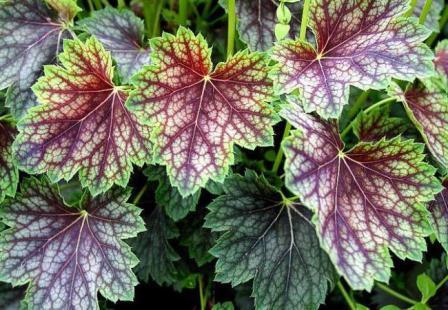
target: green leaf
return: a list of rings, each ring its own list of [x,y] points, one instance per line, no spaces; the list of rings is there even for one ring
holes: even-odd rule
[[[7,196],[13,197],[15,195],[19,176],[19,173],[15,161],[12,149],[12,145],[16,134],[16,129],[9,122],[4,120],[0,120],[0,204],[3,200]]]
[[[427,274],[423,273],[424,274],[420,274],[417,278],[417,286],[422,295],[422,303],[426,303],[429,299],[435,295],[437,291],[436,286],[436,285],[433,281]]]
[[[150,166],[143,171],[150,181],[158,181],[159,184],[156,190],[156,200],[157,204],[163,206],[167,215],[176,222],[186,217],[188,213],[195,210],[199,200],[201,192],[200,190],[193,194],[185,197],[182,197],[177,188],[171,186],[168,176],[167,176],[165,168],[160,166]]]
[[[208,229],[202,227],[202,219],[198,219],[190,218],[185,225],[182,231],[181,245],[188,247],[189,257],[195,260],[198,266],[200,267],[213,260],[214,258],[209,252],[215,243],[217,238],[217,233],[212,232]]]
[[[134,287],[138,282],[131,269],[139,262],[128,245],[121,240],[134,237],[144,229],[144,224],[139,215],[141,210],[126,202],[130,195],[130,191],[116,188],[95,199],[86,193],[78,204],[70,207],[65,204],[59,193],[57,186],[50,185],[49,181],[45,178],[41,180],[30,178],[22,182],[21,191],[14,200],[8,200],[2,211],[3,222],[11,228],[2,232],[0,238],[0,279],[16,285],[29,284],[26,296],[27,309],[94,309],[98,307],[97,295],[98,291],[106,298],[115,302],[119,300],[134,300]]]
[[[9,284],[4,283],[0,283],[0,304],[1,302],[0,308],[4,310],[17,310],[21,309],[21,301],[23,298],[25,294],[25,289],[22,287],[18,287],[14,288]]]
[[[234,310],[234,307],[232,302],[229,301],[227,302],[215,304],[212,308],[212,310]]]
[[[386,305],[388,306],[381,307],[380,310],[401,310],[400,308],[394,305]]]
[[[140,260],[140,262],[135,269],[138,278],[148,283],[150,277],[159,285],[167,284],[170,285],[177,281],[179,272],[175,265],[176,261],[180,260],[180,257],[168,241],[179,236],[179,232],[173,221],[168,218],[160,207],[156,207],[151,214],[146,220],[147,231],[140,234],[134,239],[129,242]]]
[[[214,231],[225,232],[219,239],[216,246],[209,252],[218,257],[215,280],[235,286],[253,279],[253,292],[257,308],[284,309],[316,308],[324,302],[328,287],[328,283],[333,277],[333,269],[327,256],[320,248],[314,227],[309,220],[310,212],[302,206],[291,203],[284,203],[282,195],[278,190],[270,185],[263,176],[259,177],[253,171],[248,171],[245,176],[235,175],[228,177],[224,185],[225,195],[218,197],[208,207],[210,212],[206,217],[205,227],[209,227]]]

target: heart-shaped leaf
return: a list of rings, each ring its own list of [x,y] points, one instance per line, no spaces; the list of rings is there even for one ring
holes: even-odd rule
[[[45,75],[32,87],[42,105],[32,109],[29,114],[18,124],[20,133],[15,142],[14,146],[20,167],[30,173],[40,173],[47,172],[51,180],[70,179],[80,169],[80,180],[83,186],[87,186],[94,195],[106,191],[115,183],[124,187],[128,182],[132,169],[132,163],[141,165],[150,159],[149,126],[145,126],[124,106],[127,96],[126,90],[113,84],[112,57],[93,36],[84,43],[78,40],[65,40],[64,51],[60,56],[61,64],[65,67],[49,66],[45,67]]]
[[[92,17],[81,20],[81,25],[85,25],[89,33],[93,35],[104,45],[105,49],[111,52],[118,65],[120,71],[123,77],[125,82],[134,74],[141,69],[143,65],[148,64],[150,59],[149,54],[149,50],[144,43],[144,25],[142,20],[135,16],[133,12],[125,10],[119,10],[108,7],[102,10],[93,12]]]
[[[141,118],[154,128],[152,137],[155,144],[154,157],[157,162],[166,166],[172,185],[177,187],[183,197],[194,193],[211,179],[222,182],[234,160],[233,145],[237,144],[252,149],[258,146],[268,146],[273,144],[273,132],[272,125],[277,121],[277,117],[266,101],[271,99],[272,84],[268,77],[268,59],[265,54],[257,53],[240,52],[230,58],[224,63],[219,64],[212,71],[211,52],[204,38],[200,35],[196,36],[189,30],[181,27],[175,36],[165,32],[162,37],[152,39],[152,64],[141,71],[134,80],[136,89],[131,95],[128,106],[133,110],[142,113]]]
[[[98,309],[97,291],[112,301],[133,299],[134,287],[138,282],[131,269],[139,262],[128,246],[121,239],[135,237],[137,233],[144,230],[144,224],[139,215],[140,210],[134,206],[126,203],[131,192],[115,188],[102,197],[93,199],[89,195],[85,195],[79,205],[68,207],[60,196],[57,187],[52,187],[46,179],[40,181],[33,178],[23,181],[21,192],[14,200],[8,202],[2,210],[3,221],[11,228],[1,232],[0,245],[0,279],[15,285],[30,283],[26,295],[26,301],[29,309]]]
[[[435,169],[423,161],[423,145],[415,143],[411,140],[403,140],[399,137],[389,140],[383,139],[376,143],[362,142],[348,151],[344,151],[344,145],[339,136],[337,123],[333,122],[326,122],[300,111],[299,106],[285,108],[281,114],[298,129],[283,143],[286,159],[285,167],[287,187],[302,198],[304,204],[315,211],[317,229],[323,248],[329,253],[333,263],[354,289],[371,289],[375,279],[381,281],[387,282],[390,276],[390,270],[392,263],[388,249],[392,250],[400,259],[422,260],[422,253],[426,248],[425,237],[431,233],[427,211],[422,203],[432,200],[435,194],[441,190],[439,181],[434,177]]]
[[[418,25],[416,21],[399,16],[408,9],[408,0],[317,0],[310,3],[310,26],[316,36],[317,46],[298,40],[284,40],[273,48],[273,59],[280,62],[272,74],[278,93],[288,93],[298,88],[306,112],[316,111],[324,118],[337,118],[348,101],[350,84],[362,89],[379,89],[387,87],[391,77],[412,81],[416,76],[425,77],[433,74],[432,51],[421,42],[431,33],[425,27]]]
[[[205,226],[217,232],[226,232],[218,239],[216,246],[209,252],[218,257],[216,268],[217,275],[215,279],[221,282],[230,283],[235,286],[253,279],[253,293],[257,309],[314,309],[324,302],[330,281],[334,278],[334,272],[327,255],[321,250],[314,226],[309,220],[310,212],[301,205],[290,202],[285,202],[281,193],[269,184],[265,178],[257,176],[254,172],[248,171],[245,176],[233,175],[227,178],[224,187],[225,195],[218,197],[207,208],[211,211],[206,217]]]

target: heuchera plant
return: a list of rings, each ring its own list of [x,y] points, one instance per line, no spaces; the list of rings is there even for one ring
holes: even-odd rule
[[[134,302],[162,299],[154,291],[154,283],[161,287],[167,309],[310,309],[325,308],[448,309],[448,38],[448,7],[442,0],[117,0],[0,0],[0,282],[0,309],[127,309]],[[192,303],[175,301],[179,293]]]

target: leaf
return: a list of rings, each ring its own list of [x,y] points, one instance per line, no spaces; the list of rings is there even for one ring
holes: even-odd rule
[[[81,8],[79,8],[74,0],[45,0],[46,4],[47,3],[58,12],[59,12],[60,17],[65,21],[69,23],[71,23],[75,17],[81,10]]]
[[[389,108],[378,108],[368,112],[363,111],[358,116],[355,121],[354,127],[353,127],[355,135],[362,141],[377,141],[384,137],[388,138],[392,138],[401,134],[409,127],[403,118],[389,116]]]
[[[169,179],[164,168],[159,166],[152,166],[145,169],[144,173],[148,178],[150,180],[159,182],[156,192],[155,198],[158,205],[163,206],[167,215],[176,222],[184,218],[191,212],[195,210],[199,200],[201,192],[199,191],[192,195],[183,198],[177,189],[171,186]]]
[[[448,39],[447,39],[440,41],[437,45],[435,49],[435,57],[434,61],[435,67],[438,73],[446,85],[448,82]]]
[[[136,239],[131,240],[130,243],[140,261],[135,270],[138,277],[145,282],[148,282],[150,277],[159,285],[167,284],[170,285],[177,281],[178,270],[174,264],[180,257],[169,243],[169,240],[179,236],[179,232],[173,221],[166,217],[162,209],[157,206],[146,221],[147,231],[138,235]]]
[[[4,310],[17,310],[21,309],[20,304],[21,306],[21,301],[24,295],[24,289],[20,287],[18,288],[13,288],[10,284],[0,283],[0,299],[2,304],[1,309]]]
[[[443,191],[437,194],[434,201],[429,202],[429,210],[431,214],[430,221],[432,225],[437,238],[444,248],[448,254],[448,188],[448,182],[446,179],[443,183],[444,188]]]
[[[333,122],[325,122],[313,116],[305,114],[296,107],[284,109],[281,113],[297,130],[283,143],[286,159],[285,167],[286,177],[286,186],[294,193],[300,196],[303,203],[316,213],[315,220],[322,247],[329,253],[331,260],[353,289],[371,289],[375,280],[388,282],[392,260],[389,254],[389,249],[401,259],[407,258],[418,261],[422,260],[422,253],[426,248],[425,239],[432,231],[428,222],[428,212],[422,204],[433,199],[434,194],[440,191],[440,184],[434,176],[435,169],[423,161],[423,145],[399,137],[389,140],[382,139],[378,142],[361,142],[349,151],[344,151],[344,145],[338,133],[338,126]]]
[[[274,30],[277,23],[276,11],[278,6],[278,1],[274,0],[236,0],[235,3],[236,14],[238,22],[238,31],[241,38],[248,45],[251,50],[256,50],[265,51],[271,48],[276,40]],[[290,37],[294,38],[300,28],[300,21],[298,18],[300,17],[301,5],[297,4],[294,4],[289,7],[292,12],[292,18],[290,23],[290,27],[292,30],[292,34],[290,31]],[[228,5],[227,0],[220,1],[220,3],[227,11]]]
[[[228,301],[223,303],[218,303],[214,305],[213,304],[212,310],[234,310],[234,307],[232,302]]]
[[[237,144],[253,150],[257,146],[269,146],[273,144],[273,131],[272,126],[278,119],[266,101],[271,99],[271,81],[267,78],[269,61],[265,54],[257,53],[240,52],[228,59],[226,63],[219,63],[212,72],[211,51],[202,35],[195,36],[190,30],[180,27],[176,36],[166,33],[159,38],[155,38],[151,41],[152,57],[152,65],[144,68],[133,81],[136,88],[129,99],[128,106],[142,115],[140,117],[153,127],[152,139],[155,144],[154,157],[156,162],[167,166],[167,171],[172,185],[177,187],[183,197],[193,194],[211,179],[222,182],[234,160],[233,145]]]
[[[420,274],[417,278],[417,286],[422,295],[422,302],[425,303],[432,297],[436,294],[437,290],[436,285],[430,277],[424,273]]]
[[[60,56],[61,64],[65,67],[49,66],[45,67],[45,75],[32,87],[41,105],[32,109],[29,113],[18,125],[20,133],[15,141],[14,148],[21,169],[33,174],[47,172],[53,183],[62,179],[70,180],[79,170],[82,185],[89,188],[93,195],[105,192],[114,184],[126,187],[132,170],[132,163],[141,165],[150,159],[149,126],[145,126],[124,106],[127,96],[126,90],[113,84],[113,70],[111,56],[93,36],[84,43],[78,40],[65,40],[64,51]]]
[[[245,176],[235,175],[227,178],[224,187],[226,194],[215,199],[207,208],[211,211],[206,217],[205,227],[225,233],[218,239],[216,246],[209,252],[218,257],[215,281],[230,283],[235,286],[253,279],[253,292],[257,309],[301,309],[316,308],[325,301],[329,281],[333,278],[333,270],[327,256],[321,249],[313,226],[308,219],[309,212],[296,204],[284,204],[282,194],[270,185],[264,177],[258,177],[253,171],[248,171]]]
[[[43,65],[52,63],[58,55],[61,41],[69,36],[65,24],[72,21],[65,20],[62,16],[63,12],[59,14],[46,6],[42,0],[16,0],[0,3],[0,72],[0,90],[12,85],[13,89],[9,91],[6,104],[17,119],[21,118],[29,108],[37,104],[35,97],[29,89],[42,72]],[[59,10],[65,7],[61,4],[70,4],[77,7],[73,1],[65,0],[56,6]],[[58,1],[50,0],[49,3],[54,4]]]
[[[310,26],[316,36],[317,44],[316,48],[308,42],[285,40],[274,47],[272,57],[279,62],[272,75],[278,93],[289,93],[296,89],[300,91],[305,111],[310,112],[315,111],[324,118],[337,118],[341,113],[343,106],[348,103],[350,85],[363,89],[381,89],[387,87],[392,77],[411,81],[417,76],[422,78],[433,74],[432,53],[422,42],[431,32],[418,24],[415,20],[398,17],[408,9],[408,0],[359,0],[349,1],[317,0],[310,3]]]
[[[105,298],[115,301],[122,300],[132,300],[134,295],[134,287],[138,282],[131,270],[138,262],[128,246],[121,240],[133,237],[139,232],[144,230],[144,224],[139,215],[141,210],[126,202],[130,195],[130,190],[113,189],[103,196],[96,198],[85,195],[78,205],[71,207],[65,205],[56,186],[51,186],[46,179],[40,180],[31,178],[23,181],[20,194],[13,200],[6,204],[2,211],[3,220],[11,228],[1,233],[0,244],[0,268],[1,280],[17,285],[29,284],[26,295],[27,309],[93,309],[98,307],[97,294],[98,290]]]
[[[203,223],[202,218],[195,218],[193,219],[189,219],[185,225],[182,230],[182,235],[181,239],[180,244],[188,248],[189,257],[195,260],[196,264],[200,267],[210,262],[215,258],[208,252],[213,246],[216,243],[217,235],[216,233],[212,232],[208,229],[203,228]]]
[[[82,20],[80,24],[85,26],[88,32],[96,37],[104,45],[105,49],[111,52],[118,65],[120,71],[124,78],[125,83],[128,79],[145,65],[149,63],[150,58],[149,56],[150,50],[144,45],[144,26],[143,21],[136,16],[132,11],[124,10],[119,10],[108,7],[102,10],[93,12],[91,17]]]
[[[10,123],[0,119],[0,204],[6,196],[14,196],[16,192],[19,175],[17,167],[15,163],[14,157],[12,149],[12,145],[16,132],[15,128],[12,127]]]
[[[448,95],[428,81],[427,82],[409,87],[404,93],[397,84],[392,83],[390,87],[389,92],[392,96],[396,96],[398,100],[402,101],[410,118],[421,134],[428,148],[436,159],[447,168],[448,165]]]
[[[443,0],[433,0],[429,11],[426,17],[424,25],[433,32],[439,33],[440,32],[439,25],[440,14],[444,6]],[[414,8],[413,13],[414,17],[419,18],[423,10],[426,0],[417,0],[416,4]]]

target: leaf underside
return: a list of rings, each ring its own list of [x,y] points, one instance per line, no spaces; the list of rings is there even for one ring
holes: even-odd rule
[[[112,190],[100,198],[84,197],[78,208],[66,206],[59,194],[57,187],[52,187],[46,179],[40,181],[32,177],[22,182],[22,191],[15,199],[8,202],[1,211],[5,223],[12,228],[2,232],[0,242],[0,275],[2,280],[19,286],[30,282],[26,296],[27,309],[97,309],[97,292],[100,291],[103,296],[113,301],[133,299],[134,287],[138,282],[131,269],[138,261],[129,248],[121,239],[131,238],[144,229],[144,224],[139,215],[140,210],[132,205],[125,204],[131,192],[118,189]]]
[[[287,187],[302,198],[303,203],[316,212],[315,221],[322,246],[329,254],[340,274],[344,276],[354,289],[371,289],[375,280],[387,282],[390,276],[390,270],[392,263],[388,249],[392,250],[400,259],[408,258],[419,261],[426,246],[424,237],[431,233],[428,221],[428,213],[422,204],[431,200],[440,189],[440,184],[434,176],[435,169],[423,161],[423,145],[399,137],[389,140],[381,139],[378,143],[362,142],[348,151],[344,151],[344,145],[340,138],[335,122],[326,122],[300,111],[300,107],[287,107],[280,113],[298,129],[283,143],[286,159],[285,167]]]
[[[259,53],[240,52],[228,59],[226,63],[220,63],[212,71],[211,53],[204,38],[200,35],[196,36],[189,30],[181,27],[175,36],[167,33],[152,40],[152,64],[144,68],[133,81],[136,87],[129,100],[128,105],[132,110],[142,114],[141,118],[153,127],[154,157],[156,162],[167,166],[167,171],[172,185],[177,187],[183,197],[194,193],[211,179],[222,182],[233,161],[233,143],[252,149],[258,146],[268,146],[273,144],[273,131],[272,126],[278,119],[266,102],[271,96],[271,82],[267,76],[269,69],[266,55]]]
[[[310,3],[310,27],[316,36],[317,46],[298,40],[286,40],[279,43],[274,48],[272,58],[279,62],[272,75],[278,93],[289,93],[296,89],[300,91],[305,111],[310,112],[315,111],[324,118],[337,118],[348,101],[350,85],[363,89],[377,89],[386,88],[391,77],[406,80],[413,80],[416,76],[423,77],[431,75],[433,70],[431,50],[421,42],[431,33],[426,28],[418,25],[416,21],[398,17],[408,9],[408,0],[343,0],[339,1],[325,0],[317,0]]]
[[[92,17],[88,18],[82,20],[81,25],[85,25],[89,33],[93,35],[104,45],[105,49],[111,52],[118,65],[119,70],[123,77],[125,82],[141,68],[145,65],[150,63],[149,48],[146,48],[143,41],[144,37],[144,25],[142,20],[134,15],[133,11],[122,11],[108,7],[102,10],[93,12]]]
[[[299,205],[283,205],[281,194],[262,177],[258,177],[253,171],[247,171],[246,176],[234,175],[228,178],[224,185],[225,195],[219,197],[208,206],[210,212],[206,217],[205,226],[215,231],[225,232],[218,240],[216,245],[210,252],[219,258],[216,265],[216,281],[230,283],[235,286],[253,279],[253,294],[257,308],[262,309],[309,309],[316,308],[324,302],[328,287],[328,282],[332,279],[333,269],[327,255],[320,248],[314,227],[308,219],[310,212]]]
[[[20,167],[29,173],[40,173],[47,172],[53,182],[62,179],[70,180],[79,169],[81,183],[89,188],[93,195],[106,191],[115,183],[124,187],[128,182],[132,169],[132,163],[140,165],[150,160],[149,126],[144,125],[124,104],[128,95],[113,83],[113,70],[111,56],[93,36],[84,43],[78,40],[65,40],[64,51],[59,58],[63,67],[49,65],[45,69],[45,75],[32,87],[41,105],[32,109],[29,113],[18,125],[20,133],[13,144]]]
[[[15,0],[0,4],[0,72],[0,90],[10,86],[7,97],[6,105],[10,107],[13,115],[19,120],[33,106],[37,105],[36,98],[30,89],[42,72],[43,65],[52,63],[56,59],[62,39],[67,38],[67,33],[64,29],[62,24],[57,18],[57,13],[51,9],[41,0]]]

